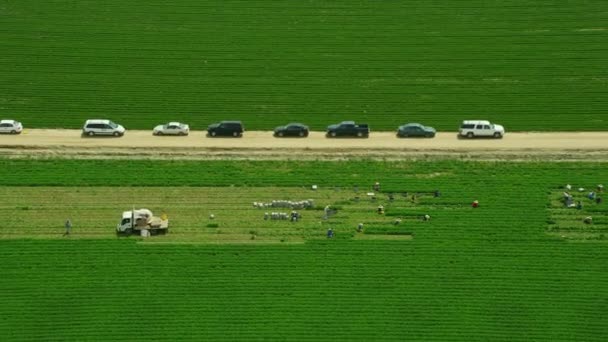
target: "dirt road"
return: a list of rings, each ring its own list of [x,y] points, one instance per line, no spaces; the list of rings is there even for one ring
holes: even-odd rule
[[[448,155],[461,154],[473,157],[480,155],[490,158],[494,156],[551,155],[563,159],[569,156],[574,159],[584,159],[590,156],[601,156],[601,160],[608,160],[608,132],[576,133],[509,133],[502,139],[458,139],[455,133],[438,133],[436,137],[431,139],[398,139],[393,132],[373,132],[369,138],[360,139],[352,138],[326,138],[323,132],[312,132],[308,138],[274,138],[272,132],[260,131],[247,131],[242,138],[208,138],[203,131],[194,131],[184,137],[153,136],[150,131],[129,131],[122,137],[82,137],[79,130],[53,129],[29,129],[18,135],[0,135],[0,154],[9,155],[27,155],[42,154],[104,157],[104,155],[131,157],[135,156],[146,157],[223,157],[230,156],[279,158],[304,156],[315,157],[346,157],[359,155],[384,156],[416,155]]]

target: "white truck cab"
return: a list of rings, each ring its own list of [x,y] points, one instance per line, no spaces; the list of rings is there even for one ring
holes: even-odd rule
[[[130,235],[134,233],[139,233],[143,230],[147,230],[151,235],[166,234],[168,230],[169,224],[168,217],[164,214],[159,217],[155,217],[151,211],[147,209],[138,209],[136,210],[126,211],[122,213],[122,218],[116,229],[118,235]]]
[[[488,121],[484,120],[467,120],[462,122],[459,131],[459,136],[464,137],[470,138],[479,137],[488,137],[501,138],[505,135],[505,130],[502,125],[494,124]]]

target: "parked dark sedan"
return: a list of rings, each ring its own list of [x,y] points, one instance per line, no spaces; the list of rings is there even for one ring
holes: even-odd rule
[[[398,128],[397,137],[435,137],[436,131],[433,127],[424,126],[418,123],[409,123]]]
[[[288,125],[276,127],[274,131],[274,136],[279,137],[295,136],[298,137],[307,137],[309,134],[309,129],[306,125],[299,123],[289,123]]]

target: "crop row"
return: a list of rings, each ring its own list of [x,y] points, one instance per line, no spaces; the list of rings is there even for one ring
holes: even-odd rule
[[[356,186],[363,191],[371,189],[374,182],[379,181],[384,192],[417,191],[431,192],[440,186],[440,190],[465,188],[471,191],[486,191],[496,184],[528,196],[545,196],[545,189],[554,188],[569,183],[579,183],[583,184],[606,183],[605,163],[550,163],[482,162],[449,160],[433,161],[379,161],[363,160],[341,161],[258,161],[249,160],[229,161],[225,160],[195,161],[98,160],[48,159],[0,159],[0,176],[5,186],[167,186],[185,187],[190,186],[226,187],[237,186],[283,186],[308,188],[312,185],[344,189]],[[533,190],[527,190],[525,186],[533,186]]]
[[[324,238],[327,229],[332,228],[338,239],[366,239],[365,234],[392,235],[411,235],[417,233],[426,238],[430,236],[447,235],[446,226],[457,234],[462,232],[462,228],[480,219],[480,214],[472,213],[469,205],[452,193],[448,193],[441,197],[420,193],[414,201],[408,196],[378,193],[373,198],[362,191],[327,189],[314,190],[299,188],[185,188],[165,187],[161,188],[53,187],[2,187],[0,191],[0,216],[4,217],[0,237],[13,239],[26,237],[43,238],[60,238],[64,232],[63,223],[69,217],[73,224],[72,238],[114,238],[115,228],[123,211],[144,207],[150,209],[158,215],[166,212],[171,224],[169,236],[148,240],[160,242],[177,242],[259,243],[298,242]],[[291,213],[291,208],[255,208],[253,202],[270,202],[278,199],[300,200],[309,198],[315,202],[315,208],[298,210],[302,217],[297,221],[264,219],[266,213],[277,212]],[[337,210],[336,214],[325,220],[324,206]],[[358,223],[364,223],[364,232],[355,233]],[[427,213],[433,220],[425,223],[421,217]],[[386,213],[378,214],[376,208],[381,205]]]
[[[306,239],[323,234],[328,226],[319,222],[324,205],[340,206],[340,214],[331,221],[331,226],[351,235],[357,223],[389,229],[391,223],[398,218],[403,218],[405,227],[423,224],[417,218],[425,214],[432,215],[434,229],[415,230],[417,234],[430,237],[449,236],[455,238],[466,233],[469,240],[536,239],[544,233],[538,227],[547,226],[547,190],[576,180],[582,184],[604,183],[607,175],[602,164],[587,164],[598,167],[582,174],[578,163],[510,163],[445,161],[429,162],[393,162],[371,161],[330,162],[258,161],[154,161],[115,161],[50,159],[46,160],[2,160],[0,171],[6,185],[2,190],[0,209],[5,212],[5,234],[31,233],[44,235],[49,228],[55,234],[62,231],[62,223],[68,215],[92,236],[109,236],[121,211],[135,207],[146,207],[159,214],[164,210],[169,214],[177,233],[190,234],[234,233],[248,239],[252,231],[264,229],[258,233],[277,237],[283,234]],[[252,203],[284,199],[301,200],[314,199],[319,210],[303,212],[304,220],[295,226],[284,222],[267,222],[262,220],[265,210],[253,208]],[[376,181],[380,181],[381,191],[373,201],[367,193]],[[373,213],[379,204],[386,206],[386,215],[381,219]],[[469,203],[479,199],[481,210],[472,210]],[[439,199],[431,195],[436,189],[443,193]],[[209,221],[209,214],[217,215],[215,221]],[[418,194],[415,203],[411,201],[412,194]],[[133,170],[137,170],[137,180],[133,179]],[[318,185],[318,191],[310,189],[313,184]],[[533,221],[537,228],[528,230]]]

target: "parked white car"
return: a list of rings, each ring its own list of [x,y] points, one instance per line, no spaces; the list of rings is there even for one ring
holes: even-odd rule
[[[0,123],[0,133],[19,134],[22,132],[23,128],[22,124],[20,122],[13,120],[1,120]]]
[[[156,126],[153,130],[153,135],[178,135],[183,136],[189,134],[189,125],[178,122],[170,122],[166,124]]]
[[[466,121],[463,121],[460,127],[459,131],[459,135],[463,137],[471,138],[478,137],[488,137],[501,138],[505,135],[505,130],[502,125],[494,124],[488,121],[480,120],[470,120]]]
[[[92,120],[87,120],[83,128],[83,134],[88,136],[103,135],[122,136],[125,132],[125,128],[121,125],[115,123],[109,120],[97,119]]]

